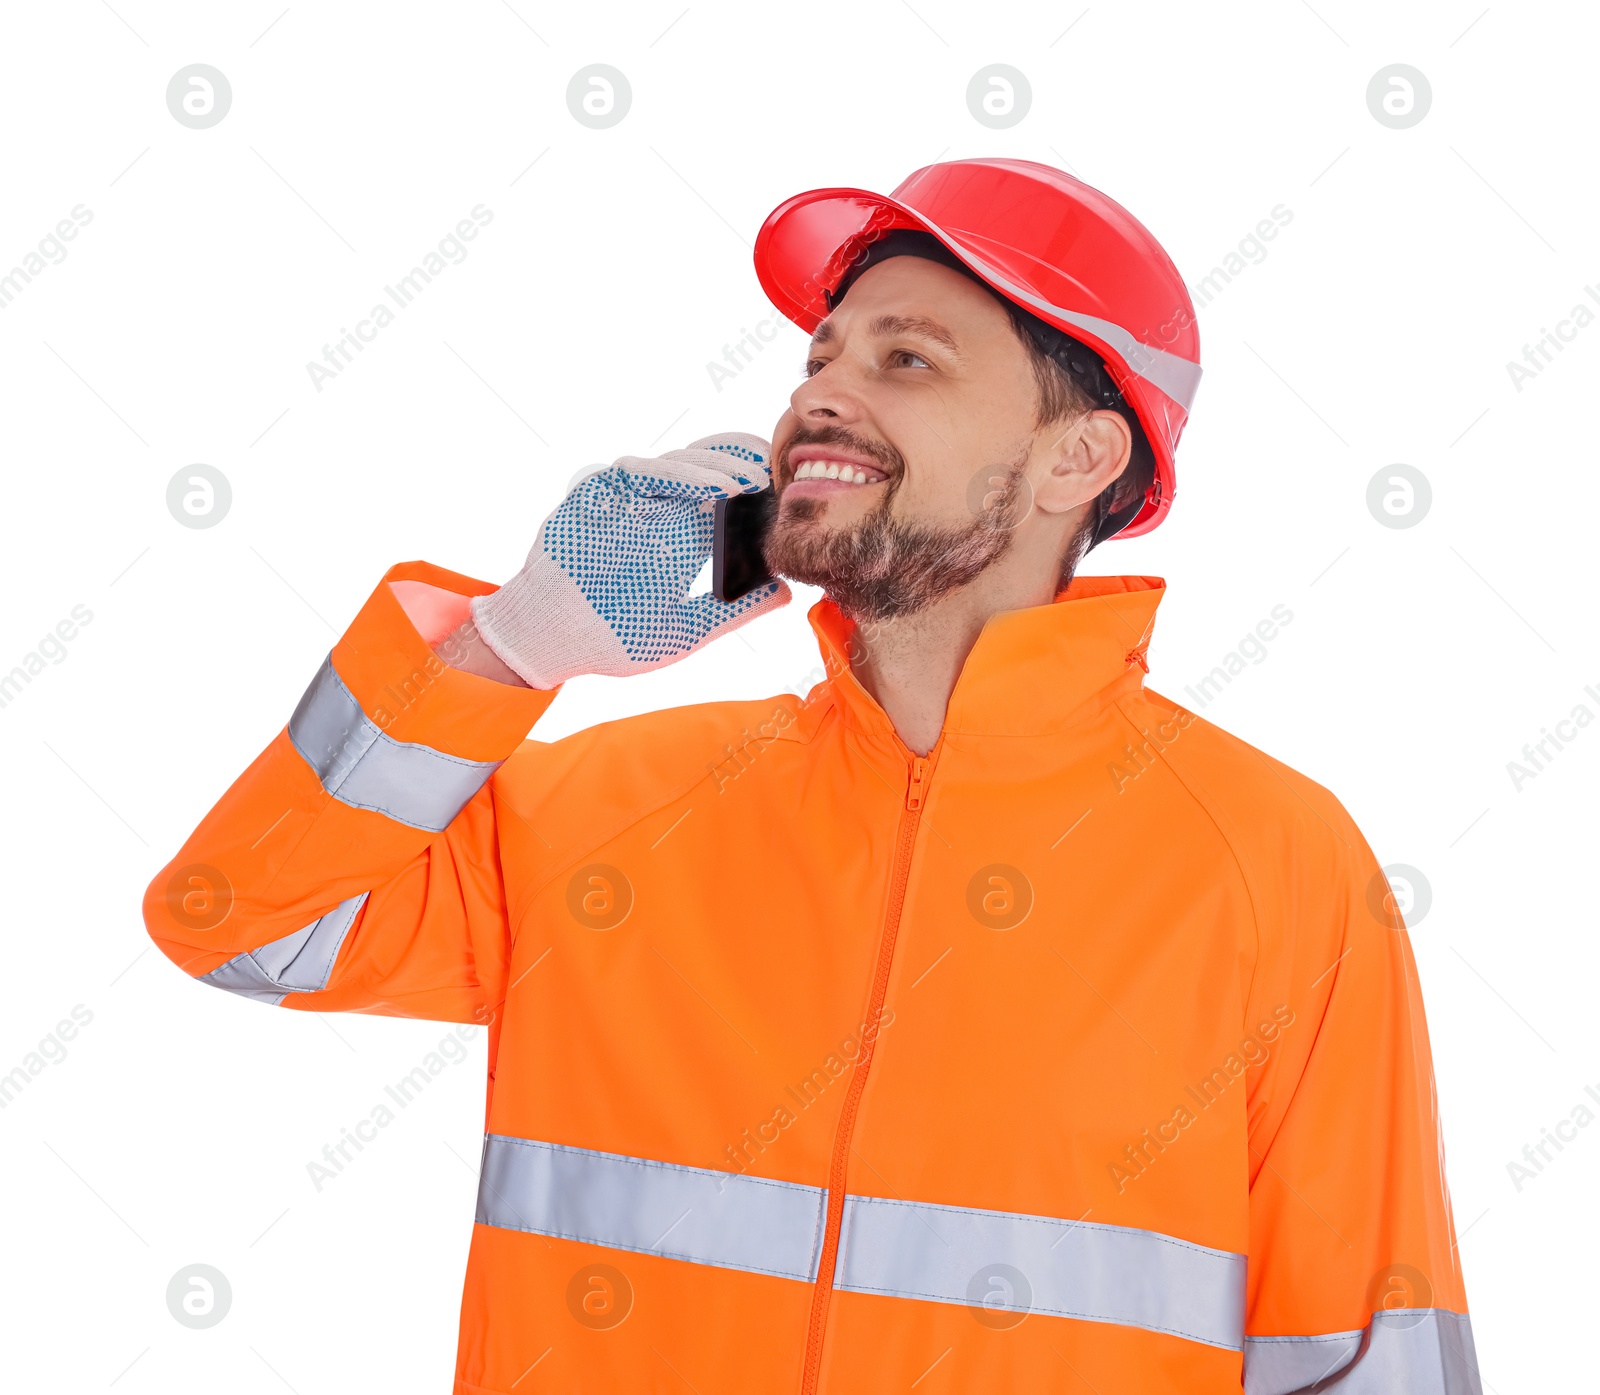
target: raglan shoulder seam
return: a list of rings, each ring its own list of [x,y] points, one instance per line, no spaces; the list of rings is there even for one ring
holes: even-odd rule
[[[1179,786],[1214,828],[1233,861],[1251,909],[1252,930],[1255,938],[1255,950],[1251,967],[1251,979],[1241,1001],[1241,1012],[1250,999],[1262,954],[1262,932],[1257,897],[1248,872],[1233,839],[1209,804],[1179,771],[1175,763],[1167,759],[1165,747],[1158,754]],[[1134,694],[1130,694],[1112,704],[1113,708],[1135,733],[1145,740],[1149,740],[1149,734],[1141,730],[1126,709]],[[1204,720],[1188,713],[1194,721]],[[1144,694],[1142,687],[1137,693]],[[1180,707],[1177,711],[1188,712]]]

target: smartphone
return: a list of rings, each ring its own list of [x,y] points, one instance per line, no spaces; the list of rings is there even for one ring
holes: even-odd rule
[[[712,593],[718,601],[732,602],[773,579],[763,554],[763,543],[777,514],[777,493],[772,487],[757,492],[739,494],[714,501],[714,517]]]

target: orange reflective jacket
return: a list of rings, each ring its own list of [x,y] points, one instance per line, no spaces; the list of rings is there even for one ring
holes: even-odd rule
[[[1317,1389],[1477,1395],[1479,1386],[1442,1165],[1429,1047],[1412,953],[1374,858],[1342,806],[1324,789],[1143,687],[1144,653],[1163,586],[1150,578],[1080,578],[1054,604],[995,615],[965,663],[934,751],[915,758],[850,671],[851,626],[827,600],[810,612],[829,676],[806,696],[700,705],[610,722],[550,744],[522,739],[552,698],[442,665],[398,595],[480,595],[493,588],[419,562],[393,568],[330,654],[293,715],[149,887],[145,916],[156,943],[191,975],[250,997],[310,1011],[362,1011],[490,1025],[490,1093],[479,1202],[463,1305],[456,1392],[866,1392],[909,1391],[1285,1392]]]

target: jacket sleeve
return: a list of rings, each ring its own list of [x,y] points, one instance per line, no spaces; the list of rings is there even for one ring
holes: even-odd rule
[[[1250,1243],[1244,1374],[1245,1395],[1338,1394],[1480,1395],[1481,1389],[1447,1190],[1431,1056],[1417,972],[1408,935],[1383,873],[1349,816],[1326,792],[1306,782],[1308,800],[1327,801],[1278,851],[1275,861],[1287,869],[1256,896],[1262,946],[1249,999],[1249,1027],[1266,1059],[1249,1103]]]
[[[495,821],[512,816],[495,799],[493,772],[513,753],[556,692],[512,687],[447,666],[410,618],[391,582],[434,600],[412,610],[437,630],[451,605],[494,588],[421,562],[391,568],[316,673],[285,727],[235,781],[148,888],[143,907],[150,936],[169,958],[200,981],[263,1002],[316,1011],[357,1011],[455,1021],[486,1021],[503,998],[510,936]]]

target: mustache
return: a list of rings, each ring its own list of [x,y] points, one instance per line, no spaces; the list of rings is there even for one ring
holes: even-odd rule
[[[884,470],[893,485],[903,476],[905,467],[904,457],[894,447],[858,436],[847,428],[838,426],[802,428],[786,444],[779,459],[780,473],[788,473],[790,452],[797,447],[809,445],[838,446],[871,459]]]

